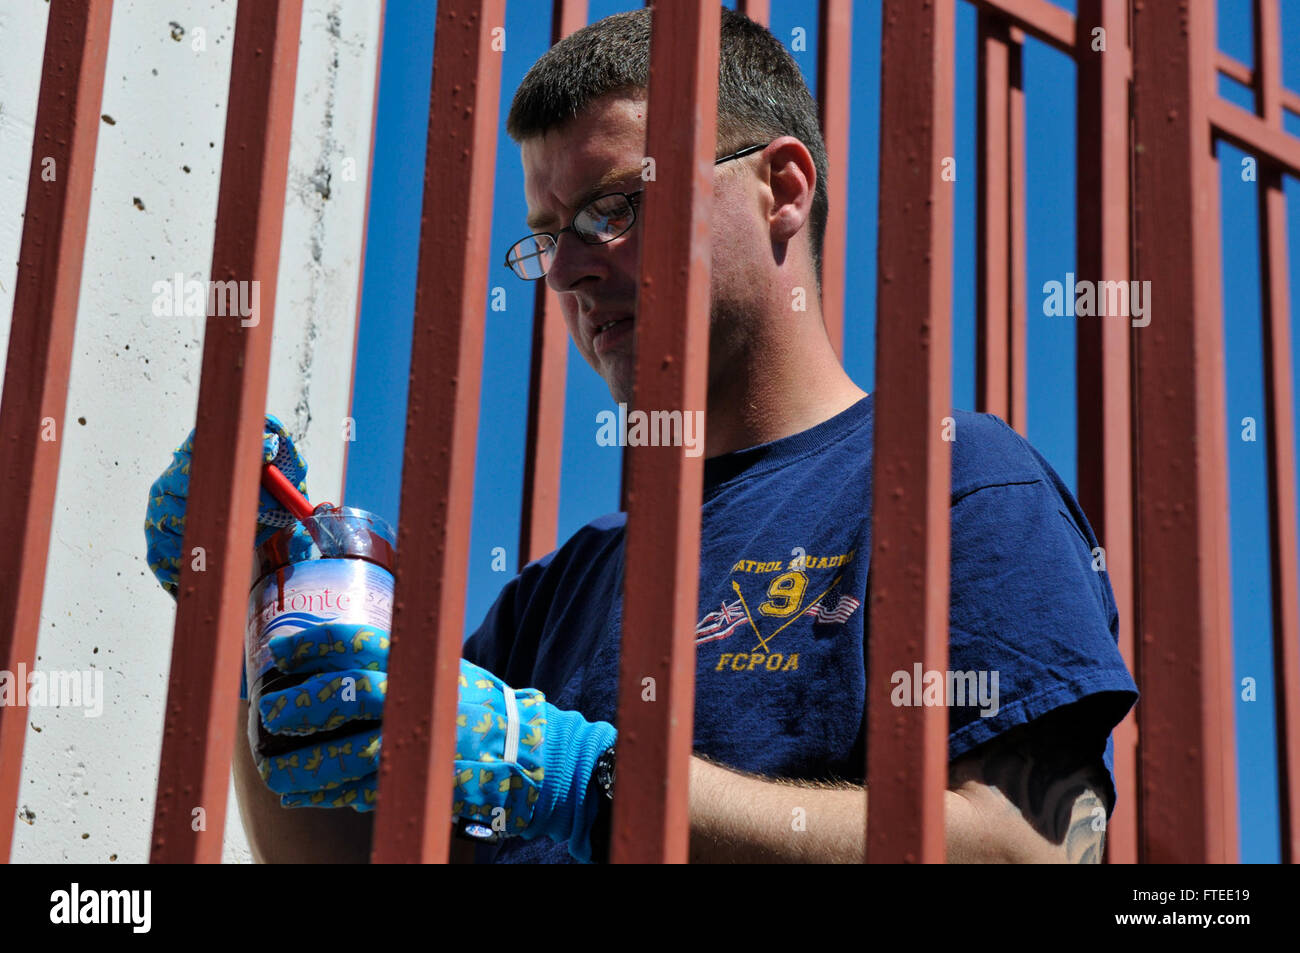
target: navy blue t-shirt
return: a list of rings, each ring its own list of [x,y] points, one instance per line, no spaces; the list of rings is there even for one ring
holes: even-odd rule
[[[801,433],[706,460],[701,525],[694,751],[754,775],[796,779],[864,782],[866,594],[870,552],[874,397],[868,395],[843,412]],[[949,709],[949,759],[954,759],[1003,732],[1093,694],[1089,727],[1109,772],[1113,770],[1111,730],[1135,702],[1138,692],[1117,648],[1118,616],[1107,575],[1093,569],[1096,537],[1075,500],[1050,465],[997,416],[958,411],[952,450],[949,670],[984,674],[956,680],[970,697]],[[528,564],[503,590],[462,654],[513,686],[539,689],[557,707],[616,724],[626,514],[615,512],[586,524],[557,550]],[[574,862],[562,843],[514,838],[495,849],[495,862]],[[902,699],[909,690],[899,678],[894,687]]]

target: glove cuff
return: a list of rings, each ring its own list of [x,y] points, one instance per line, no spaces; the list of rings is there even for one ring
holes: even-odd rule
[[[526,840],[543,835],[568,844],[570,855],[585,863],[591,862],[590,832],[599,806],[597,798],[591,795],[590,780],[600,755],[617,740],[617,730],[608,722],[589,722],[577,711],[562,711],[546,701],[545,710],[547,732],[544,744],[542,802],[538,807],[538,820],[522,835]]]

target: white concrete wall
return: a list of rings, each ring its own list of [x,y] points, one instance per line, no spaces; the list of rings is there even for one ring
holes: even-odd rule
[[[217,0],[116,0],[101,113],[95,175],[70,385],[38,647],[39,670],[103,670],[106,700],[101,717],[87,717],[80,709],[31,707],[12,860],[22,862],[139,863],[148,859],[175,605],[146,567],[143,522],[149,487],[195,422],[202,352],[203,318],[153,316],[151,287],[177,273],[206,282],[211,260],[236,4]],[[348,407],[379,37],[380,0],[305,0],[268,407],[287,424],[310,463],[308,486],[314,499],[339,498],[342,484],[341,422]],[[48,6],[45,0],[4,0],[0,7],[0,360],[7,349]],[[226,861],[250,859],[232,790],[227,811]],[[346,181],[350,158],[356,177]]]

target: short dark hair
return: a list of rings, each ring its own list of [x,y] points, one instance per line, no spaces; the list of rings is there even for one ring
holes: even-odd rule
[[[721,11],[717,136],[718,151],[722,155],[785,135],[797,137],[811,153],[817,177],[810,216],[810,237],[819,293],[821,288],[823,247],[828,207],[826,151],[815,103],[792,56],[770,31],[741,14],[724,7]],[[514,96],[507,122],[507,132],[516,143],[540,135],[576,117],[600,97],[613,92],[639,93],[648,87],[651,9],[642,8],[606,17],[575,32],[557,42],[529,69]]]

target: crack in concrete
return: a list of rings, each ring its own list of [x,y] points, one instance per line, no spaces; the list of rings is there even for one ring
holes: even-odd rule
[[[317,133],[318,149],[313,171],[305,180],[310,189],[299,194],[311,210],[309,281],[307,317],[298,364],[302,389],[292,412],[299,441],[305,437],[311,423],[310,397],[315,349],[326,304],[321,300],[328,289],[328,273],[323,261],[326,236],[326,203],[331,195],[332,163],[340,150],[335,128],[335,115],[340,67],[339,49],[343,45],[342,32],[341,4],[336,0],[326,13],[325,20],[330,50],[329,65],[324,78],[326,89],[323,118]],[[312,193],[318,198],[307,201]]]

